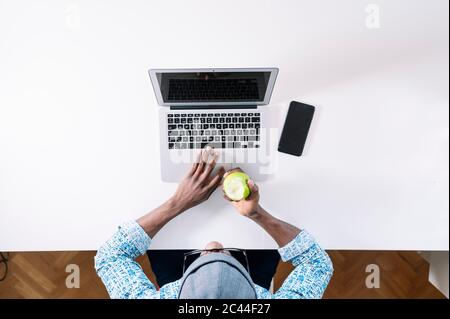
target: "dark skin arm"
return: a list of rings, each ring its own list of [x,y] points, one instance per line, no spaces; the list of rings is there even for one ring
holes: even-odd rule
[[[200,153],[199,157],[179,185],[175,194],[159,207],[137,220],[138,224],[144,229],[152,239],[161,228],[171,220],[183,212],[201,203],[209,198],[212,193],[220,184],[225,172],[222,166],[216,175],[212,176],[211,173],[216,165],[214,152],[210,149],[205,149]],[[256,184],[251,179],[248,183],[252,194],[246,199],[236,202],[230,200],[225,196],[235,207],[240,214],[249,218],[261,226],[277,243],[281,247],[285,245],[295,238],[300,231],[297,227],[278,219],[271,215],[259,205],[259,190]],[[234,171],[242,171],[238,168],[227,172],[228,174]]]
[[[277,243],[281,247],[285,246],[299,234],[300,230],[296,227],[279,219],[276,218],[268,213],[265,209],[260,206],[259,201],[260,196],[258,187],[252,180],[248,180],[248,185],[251,191],[250,196],[246,199],[238,201],[232,201],[224,194],[224,198],[231,202],[238,212],[242,215],[252,220],[262,227]],[[227,172],[224,176],[225,177],[229,174],[236,171],[243,171],[237,168]]]
[[[187,174],[180,183],[174,195],[170,197],[167,201],[157,208],[137,220],[138,223],[152,239],[161,228],[171,220],[183,212],[207,200],[214,191],[220,184],[223,176],[225,172],[222,166],[215,176],[211,174],[216,164],[216,154],[211,148],[207,148],[201,152]]]

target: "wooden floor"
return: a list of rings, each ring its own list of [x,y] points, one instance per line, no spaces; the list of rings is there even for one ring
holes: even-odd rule
[[[386,252],[336,251],[329,251],[335,270],[334,275],[324,296],[326,298],[446,298],[427,281],[429,264],[418,254],[414,252]],[[46,252],[42,253],[11,253],[10,256],[8,277],[0,283],[0,298],[107,298],[108,296],[102,283],[96,275],[93,262],[94,252]],[[367,273],[365,272],[367,264],[377,264],[380,269],[380,288],[370,289],[366,288],[365,283]],[[67,275],[65,271],[68,264],[77,264],[80,269],[80,288],[68,289],[65,284]],[[291,270],[291,265],[280,263],[274,282],[275,289],[279,286]],[[147,274],[151,277],[151,269],[147,258],[141,257],[139,261]]]

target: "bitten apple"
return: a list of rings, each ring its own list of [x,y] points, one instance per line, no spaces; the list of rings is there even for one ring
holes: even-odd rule
[[[250,179],[248,175],[242,172],[235,172],[228,175],[225,179],[223,183],[223,189],[225,193],[228,198],[234,201],[238,201],[247,198],[250,194],[250,189],[247,183],[249,179]]]

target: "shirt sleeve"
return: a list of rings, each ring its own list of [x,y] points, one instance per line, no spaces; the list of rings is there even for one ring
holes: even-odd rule
[[[98,251],[95,257],[95,269],[105,286],[111,298],[122,299],[155,298],[159,298],[159,293],[156,288],[147,277],[139,264],[134,259],[140,255],[145,254],[151,243],[151,239],[141,227],[135,221],[122,224],[117,231]]]
[[[321,298],[331,278],[333,271],[332,263],[328,255],[317,243],[309,233],[303,230],[289,243],[285,246],[280,248],[279,252],[282,260],[286,262],[291,262],[295,268],[284,282],[281,288],[271,297],[277,299],[298,299],[302,298],[315,299]]]

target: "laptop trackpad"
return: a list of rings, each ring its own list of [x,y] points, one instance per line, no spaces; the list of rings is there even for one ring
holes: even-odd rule
[[[236,150],[228,149],[216,149],[217,155],[217,163],[212,173],[215,174],[222,165],[226,171],[239,167],[249,175],[253,179],[256,181],[261,181],[269,179],[270,175],[270,170],[268,170],[269,166],[261,165],[262,164],[260,159],[251,155],[251,152],[246,151],[244,157],[240,156]],[[183,151],[183,156],[180,157],[180,153],[175,157],[173,156],[165,159],[172,162],[171,165],[162,165],[162,180],[165,182],[171,182],[176,183],[180,181],[190,168],[194,162],[200,150],[194,151]]]

